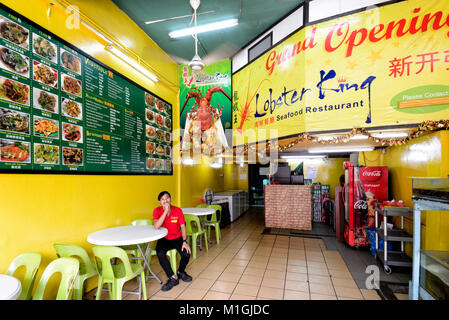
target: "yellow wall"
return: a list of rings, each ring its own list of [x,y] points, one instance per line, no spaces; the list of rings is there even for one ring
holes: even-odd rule
[[[91,245],[85,240],[88,234],[99,229],[126,224],[138,217],[151,217],[153,208],[158,205],[157,193],[165,189],[171,192],[175,205],[180,205],[181,200],[178,192],[179,165],[174,165],[174,176],[124,176],[20,174],[1,174],[0,182],[0,273],[4,273],[14,257],[26,251],[36,251],[42,253],[43,259],[38,278],[48,263],[56,257],[53,243],[66,242],[81,245],[90,251]],[[50,19],[46,17],[48,1],[40,0],[5,0],[1,2],[62,38],[165,99],[173,105],[173,115],[179,114],[179,107],[176,88],[160,82],[156,84],[142,78],[123,63],[106,52],[91,32],[84,28],[80,30],[68,30],[65,26],[66,13],[55,4]],[[88,12],[88,16],[125,41],[129,40],[131,46],[138,52],[143,54],[149,64],[177,84],[177,65],[122,12],[108,0],[76,1],[82,12]],[[173,123],[174,129],[179,128],[179,119],[174,116]],[[96,281],[89,281],[88,290],[96,286]]]
[[[381,165],[388,166],[390,184],[390,194],[396,200],[403,200],[407,206],[413,207],[413,203],[411,199],[412,193],[412,180],[408,177],[435,177],[448,178],[449,172],[448,168],[449,154],[449,131],[439,131],[413,140],[402,146],[389,147],[384,154],[380,151],[367,152],[364,157],[361,153],[359,159],[361,165]],[[449,250],[449,213],[438,211],[430,212],[422,211],[422,230],[421,245],[423,249],[430,250]],[[406,219],[405,227],[408,233],[413,233],[413,219]],[[411,254],[411,245],[407,245],[406,250],[409,255]],[[394,222],[398,227],[399,218]]]
[[[316,178],[311,180],[313,183],[317,183],[326,184],[330,185],[330,197],[333,198],[335,197],[335,187],[340,186],[340,177],[344,172],[343,166],[343,162],[349,161],[349,158],[330,158],[326,159],[318,159],[296,160],[288,160],[289,165],[292,171],[302,162],[304,163],[303,167],[304,171],[304,176],[306,179],[311,168],[316,168],[317,170]]]

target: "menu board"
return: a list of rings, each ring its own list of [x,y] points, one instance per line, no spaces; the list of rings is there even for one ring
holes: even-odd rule
[[[172,108],[170,104],[72,46],[2,5],[0,11],[0,170],[65,173],[172,174]]]

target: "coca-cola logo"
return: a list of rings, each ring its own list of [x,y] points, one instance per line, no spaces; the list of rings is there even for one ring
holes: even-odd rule
[[[368,205],[367,201],[363,200],[358,200],[354,205],[354,209],[359,210],[364,210],[368,209]]]
[[[375,182],[381,179],[382,175],[382,171],[380,170],[371,170],[368,168],[362,168],[362,173],[361,171],[362,178],[362,182]]]

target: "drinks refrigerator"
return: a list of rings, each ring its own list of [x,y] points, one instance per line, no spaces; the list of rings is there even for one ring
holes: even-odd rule
[[[347,244],[354,247],[369,247],[369,241],[368,234],[365,229],[375,227],[375,203],[388,200],[388,167],[383,166],[369,167],[360,167],[356,166],[351,162],[344,162],[345,176],[344,197],[345,211],[345,226],[344,237]]]

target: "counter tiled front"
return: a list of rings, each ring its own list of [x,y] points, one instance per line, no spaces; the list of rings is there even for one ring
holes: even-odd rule
[[[311,185],[265,185],[265,225],[266,227],[302,230],[312,230],[312,223],[311,219],[312,215],[311,189]]]

